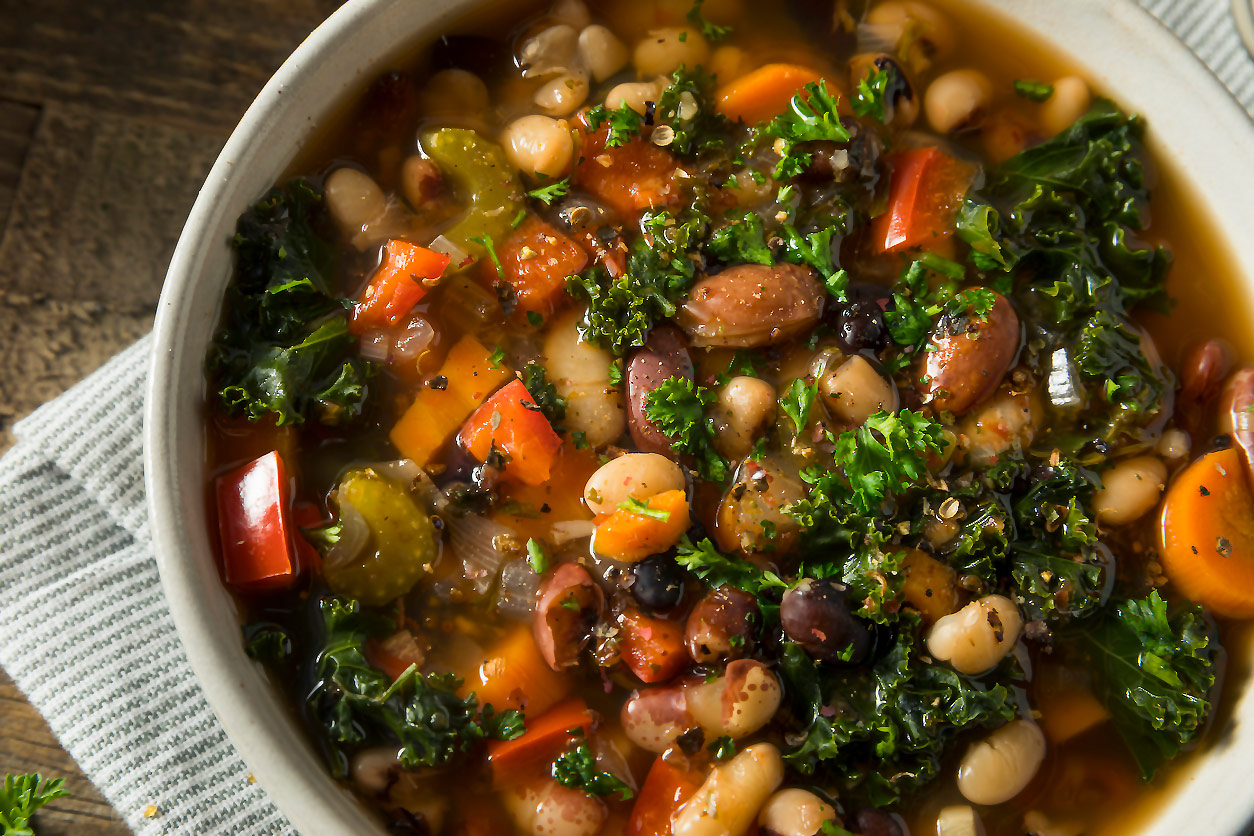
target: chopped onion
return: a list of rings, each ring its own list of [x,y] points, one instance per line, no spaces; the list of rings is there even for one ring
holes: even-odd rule
[[[470,583],[474,593],[479,596],[484,595],[496,581],[503,556],[493,543],[498,535],[514,535],[513,530],[476,514],[467,514],[463,516],[450,516],[447,522],[449,541],[455,557],[462,562],[463,576]]]
[[[395,340],[394,351],[397,357],[407,360],[415,360],[430,347],[435,338],[435,330],[431,323],[423,317],[415,315],[411,317],[408,324]]]
[[[897,23],[877,24],[861,23],[856,26],[857,53],[894,53],[905,32],[904,25]]]
[[[325,567],[332,570],[346,566],[355,560],[367,546],[370,536],[369,526],[363,516],[347,501],[339,500],[338,505],[338,516],[341,527],[339,539],[330,545],[323,557]]]
[[[362,334],[359,340],[359,351],[363,358],[380,362],[387,362],[392,349],[392,337],[388,332],[381,330],[369,330]]]
[[[551,527],[551,539],[555,545],[561,545],[576,540],[591,537],[596,529],[595,524],[589,520],[573,520],[553,523]]]
[[[427,247],[432,250],[449,256],[451,260],[450,267],[455,270],[463,266],[470,257],[469,253],[442,234],[440,234]]]
[[[522,558],[508,561],[502,569],[499,592],[496,604],[497,611],[503,616],[520,620],[528,620],[533,614],[541,576],[534,571],[527,559]]]

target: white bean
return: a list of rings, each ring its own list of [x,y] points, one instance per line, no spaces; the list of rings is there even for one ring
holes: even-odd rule
[[[636,112],[642,115],[646,114],[648,102],[656,102],[661,95],[662,87],[657,81],[652,82],[626,82],[618,84],[610,90],[606,97],[605,104],[608,109],[617,110],[625,104]]]
[[[501,143],[510,162],[523,172],[532,176],[559,177],[567,171],[573,156],[574,144],[568,123],[545,115],[531,114],[515,120],[507,125],[501,136]]]
[[[969,463],[978,466],[985,466],[993,463],[1004,453],[1017,448],[1026,448],[1031,442],[1035,433],[1035,413],[1030,396],[1026,394],[1013,395],[1007,392],[1001,392],[964,418],[960,427],[961,447],[965,450]]]
[[[927,635],[927,646],[931,656],[940,661],[948,661],[954,669],[961,673],[971,675],[982,673],[992,668],[1013,650],[1022,628],[1022,618],[1016,606],[1010,599],[1000,595],[989,595],[972,602],[957,612],[938,619]]]
[[[586,71],[580,70],[559,75],[543,83],[533,94],[533,102],[551,116],[565,116],[571,114],[586,101],[590,88]]]
[[[1040,118],[1043,129],[1049,135],[1055,135],[1067,129],[1088,110],[1091,102],[1091,92],[1087,82],[1076,76],[1066,76],[1055,81],[1053,93],[1040,107]]]
[[[598,448],[618,439],[626,428],[626,417],[620,388],[610,385],[609,372],[613,357],[610,352],[582,339],[578,327],[582,311],[575,309],[556,319],[552,324],[544,342],[545,366],[558,393],[567,400],[566,425],[570,430],[584,432],[589,445]]]
[[[1044,735],[1036,724],[1026,720],[1015,720],[996,730],[982,741],[972,745],[964,755],[958,768],[957,785],[960,792],[971,803],[983,805],[993,805],[1005,802],[1019,794],[1035,775],[1044,757],[1046,745]]]
[[[776,401],[774,388],[767,381],[747,376],[736,376],[718,390],[718,404],[715,410],[715,421],[719,425],[714,444],[719,453],[731,459],[741,459],[750,453],[757,437],[763,429],[773,421],[776,413]]]
[[[490,100],[487,86],[475,73],[461,69],[447,69],[436,73],[429,78],[419,94],[419,108],[425,116],[444,116],[461,114],[478,118],[489,108]]]
[[[519,54],[519,63],[523,69],[522,74],[524,78],[539,78],[569,71],[575,63],[578,40],[578,30],[569,24],[559,24],[542,30],[524,43]]]
[[[965,805],[953,805],[942,808],[937,817],[937,836],[984,836],[985,832],[981,819],[972,807]]]
[[[895,0],[889,0],[873,7],[866,18],[868,23],[877,26],[891,26],[900,28],[901,36],[905,35],[908,28],[914,30],[915,46],[910,53],[912,63],[925,65],[935,59],[941,59],[951,52],[956,42],[952,26],[945,15],[927,3]]]
[[[765,836],[817,836],[824,822],[834,822],[838,819],[833,805],[811,792],[797,788],[787,788],[775,792],[762,808],[758,818],[758,822]]]
[[[833,417],[853,425],[861,425],[872,415],[881,410],[895,412],[899,405],[897,390],[891,381],[887,380],[870,362],[860,355],[853,355],[820,379],[819,390],[823,397],[822,403]]]
[[[748,747],[723,764],[716,766],[698,790],[672,817],[672,836],[742,836],[749,830],[760,807],[783,780],[783,761],[777,748],[772,743],[759,743]]]
[[[328,177],[325,184],[325,198],[327,207],[332,217],[347,236],[354,236],[383,214],[387,206],[387,198],[376,182],[367,174],[356,169],[345,167],[334,170]]]
[[[584,490],[584,498],[590,510],[597,515],[611,513],[630,497],[641,501],[665,491],[685,489],[685,480],[682,470],[677,463],[660,454],[632,452],[613,459],[602,466],[589,478]]]
[[[670,74],[682,64],[690,69],[705,64],[710,52],[707,41],[699,31],[686,27],[670,27],[652,30],[636,44],[633,54],[633,63],[640,77],[648,77]]]
[[[580,33],[578,40],[578,51],[583,63],[591,72],[596,81],[600,82],[613,75],[623,68],[629,60],[627,48],[619,38],[608,28],[599,24],[585,27]]]
[[[1153,456],[1138,456],[1123,460],[1101,474],[1101,487],[1096,490],[1093,497],[1093,506],[1099,521],[1111,525],[1123,525],[1139,519],[1156,506],[1165,485],[1167,470],[1161,460]]]
[[[562,786],[552,779],[543,780],[514,787],[502,794],[502,799],[519,832],[549,836],[596,836],[607,817],[605,803],[587,795],[580,789]]]
[[[757,660],[741,659],[728,664],[723,675],[709,682],[699,682],[686,687],[686,706],[693,718],[705,731],[708,739],[726,736],[736,740],[754,733],[769,723],[781,704],[782,692],[778,678],[763,664]]]
[[[993,87],[987,76],[975,69],[957,69],[944,74],[933,80],[925,92],[924,107],[929,122],[933,129],[942,134],[949,133],[972,123],[992,100]]]

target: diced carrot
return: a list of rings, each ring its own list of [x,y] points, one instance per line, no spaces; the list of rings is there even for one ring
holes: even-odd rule
[[[897,252],[918,247],[928,249],[955,233],[955,220],[965,195],[973,182],[976,170],[971,164],[957,160],[934,147],[906,151],[892,158],[893,171],[890,184],[888,209],[871,221],[872,245],[880,252]]]
[[[463,677],[462,696],[475,693],[481,705],[491,705],[498,710],[513,708],[521,710],[529,715],[540,716],[570,693],[573,683],[569,676],[553,671],[546,663],[536,645],[532,630],[529,625],[511,631],[497,644],[489,650],[476,670]]]
[[[683,769],[664,760],[659,756],[650,769],[637,797],[627,828],[627,836],[672,836],[671,822],[675,811],[693,795],[702,784],[704,776],[696,770]]]
[[[646,501],[650,511],[658,516],[651,516],[624,508],[617,509],[598,525],[594,537],[593,546],[598,553],[617,560],[634,562],[665,551],[678,542],[691,525],[689,507],[685,491],[673,489],[651,497]]]
[[[652,683],[668,681],[690,665],[692,661],[684,644],[684,627],[681,623],[647,616],[637,610],[628,610],[619,615],[618,622],[621,632],[621,658],[625,665],[643,682]]]
[[[355,309],[348,329],[357,335],[373,328],[382,328],[397,325],[426,294],[428,289],[422,280],[438,278],[449,264],[450,256],[404,241],[391,239],[385,246],[383,261],[372,277]]]
[[[298,570],[293,543],[294,529],[290,521],[289,481],[283,460],[276,450],[218,478],[215,487],[225,582],[240,589],[260,591],[289,587],[296,581]]]
[[[608,128],[603,126],[598,132],[584,134],[577,164],[572,175],[573,185],[590,193],[622,215],[630,217],[643,210],[677,205],[682,197],[675,177],[679,166],[673,156],[653,143],[638,137],[622,146],[606,147]]]
[[[798,65],[777,63],[762,66],[721,87],[717,92],[716,98],[718,111],[734,121],[739,120],[752,125],[774,118],[787,110],[793,97],[808,83],[822,80],[821,74],[810,68]]]
[[[1162,546],[1160,560],[1168,579],[1186,597],[1209,608],[1218,615],[1234,618],[1254,617],[1254,498],[1242,455],[1235,447],[1208,453],[1184,469],[1167,490],[1161,517]]]
[[[521,538],[552,539],[553,524],[591,520],[591,514],[582,501],[584,485],[600,465],[597,455],[590,447],[578,448],[568,439],[562,443],[553,462],[549,480],[543,484],[534,486],[516,482],[502,485],[501,497],[504,501],[492,515],[492,519],[515,530]]]
[[[562,442],[521,381],[516,379],[493,394],[467,421],[459,435],[460,442],[469,453],[480,461],[486,461],[494,447],[510,457],[504,471],[505,475],[531,485],[539,485],[548,481],[554,460]]]
[[[575,697],[555,706],[545,713],[525,720],[526,730],[521,736],[509,741],[488,741],[488,760],[496,782],[505,783],[528,775],[528,768],[553,757],[565,746],[571,733],[576,729],[582,729],[586,735],[595,722],[595,717],[582,698]]]
[[[925,623],[931,623],[958,610],[957,576],[954,569],[917,549],[909,549],[902,562],[902,571],[905,577],[902,589],[903,599],[921,614]]]
[[[564,303],[571,298],[566,291],[566,277],[581,272],[588,264],[588,254],[578,243],[538,217],[530,215],[499,247],[498,254],[506,282],[511,285],[516,296],[519,310],[538,313],[547,319]]]
[[[425,660],[425,652],[409,630],[403,629],[382,640],[370,640],[365,643],[364,650],[367,661],[373,666],[385,672],[394,681],[412,665],[422,666]]]
[[[414,402],[391,430],[390,438],[401,454],[425,468],[453,434],[494,389],[513,377],[512,371],[503,365],[494,367],[488,350],[471,336],[465,336],[451,348],[437,376],[420,390]],[[439,380],[441,388],[430,385]]]
[[[1070,687],[1065,690],[1042,695],[1038,699],[1038,707],[1041,713],[1040,723],[1047,738],[1052,744],[1061,744],[1098,725],[1110,718],[1110,713],[1090,691],[1081,687]]]

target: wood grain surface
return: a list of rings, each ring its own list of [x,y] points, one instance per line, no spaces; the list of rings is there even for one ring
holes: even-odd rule
[[[0,334],[0,453],[12,444],[11,423],[60,393],[150,329],[161,282],[179,230],[214,157],[255,94],[296,45],[339,4],[339,0],[128,0],[90,4],[76,0],[0,0]],[[15,684],[0,670],[0,774],[34,772],[63,777],[72,796],[58,800],[35,817],[40,836],[115,836],[130,832],[119,815],[83,775]]]

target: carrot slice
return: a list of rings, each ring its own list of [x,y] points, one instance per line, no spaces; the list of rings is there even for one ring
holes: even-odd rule
[[[391,239],[385,246],[383,262],[375,272],[353,312],[349,329],[352,333],[360,334],[373,328],[382,328],[398,324],[429,291],[422,279],[437,279],[449,264],[450,256],[404,241]]]
[[[474,672],[465,677],[461,691],[465,695],[474,691],[481,705],[491,705],[499,711],[509,708],[519,709],[530,715],[538,716],[549,710],[569,693],[573,684],[567,675],[553,671],[544,660],[535,642],[530,625],[513,630],[487,652],[482,662]]]
[[[589,259],[587,252],[575,241],[538,217],[529,216],[499,248],[498,254],[506,282],[514,289],[518,310],[537,313],[548,318],[571,297],[566,291],[566,277],[579,273],[587,266]]]
[[[512,778],[529,777],[527,768],[554,756],[564,746],[569,736],[576,729],[582,729],[586,735],[594,723],[595,717],[582,698],[575,697],[555,706],[547,712],[533,719],[526,719],[526,731],[521,736],[509,741],[488,741],[488,758],[495,782],[507,782]]]
[[[1235,447],[1209,453],[1189,465],[1173,482],[1166,493],[1161,516],[1161,562],[1168,579],[1187,598],[1209,608],[1218,615],[1234,618],[1254,617],[1254,500],[1241,453]]]
[[[680,623],[647,616],[637,610],[628,610],[620,615],[618,621],[622,634],[620,649],[622,661],[642,682],[653,683],[669,681],[692,662],[684,643],[684,627]]]
[[[622,508],[617,509],[597,526],[592,545],[598,553],[617,560],[634,562],[670,549],[690,527],[690,513],[686,493],[681,490],[671,490],[647,498],[648,510],[644,512]]]
[[[459,439],[467,451],[480,461],[487,461],[494,447],[510,457],[503,472],[508,476],[530,485],[540,485],[547,482],[561,439],[541,412],[523,383],[516,379],[497,392],[474,413],[462,428]]]
[[[822,79],[821,74],[810,68],[798,65],[777,63],[765,65],[720,88],[716,94],[717,110],[733,121],[740,120],[751,126],[770,119],[787,111],[791,100],[807,83],[816,82]]]
[[[705,777],[696,770],[682,769],[665,761],[659,756],[653,764],[637,797],[626,831],[628,836],[672,836],[671,821],[675,811],[695,793]]]

